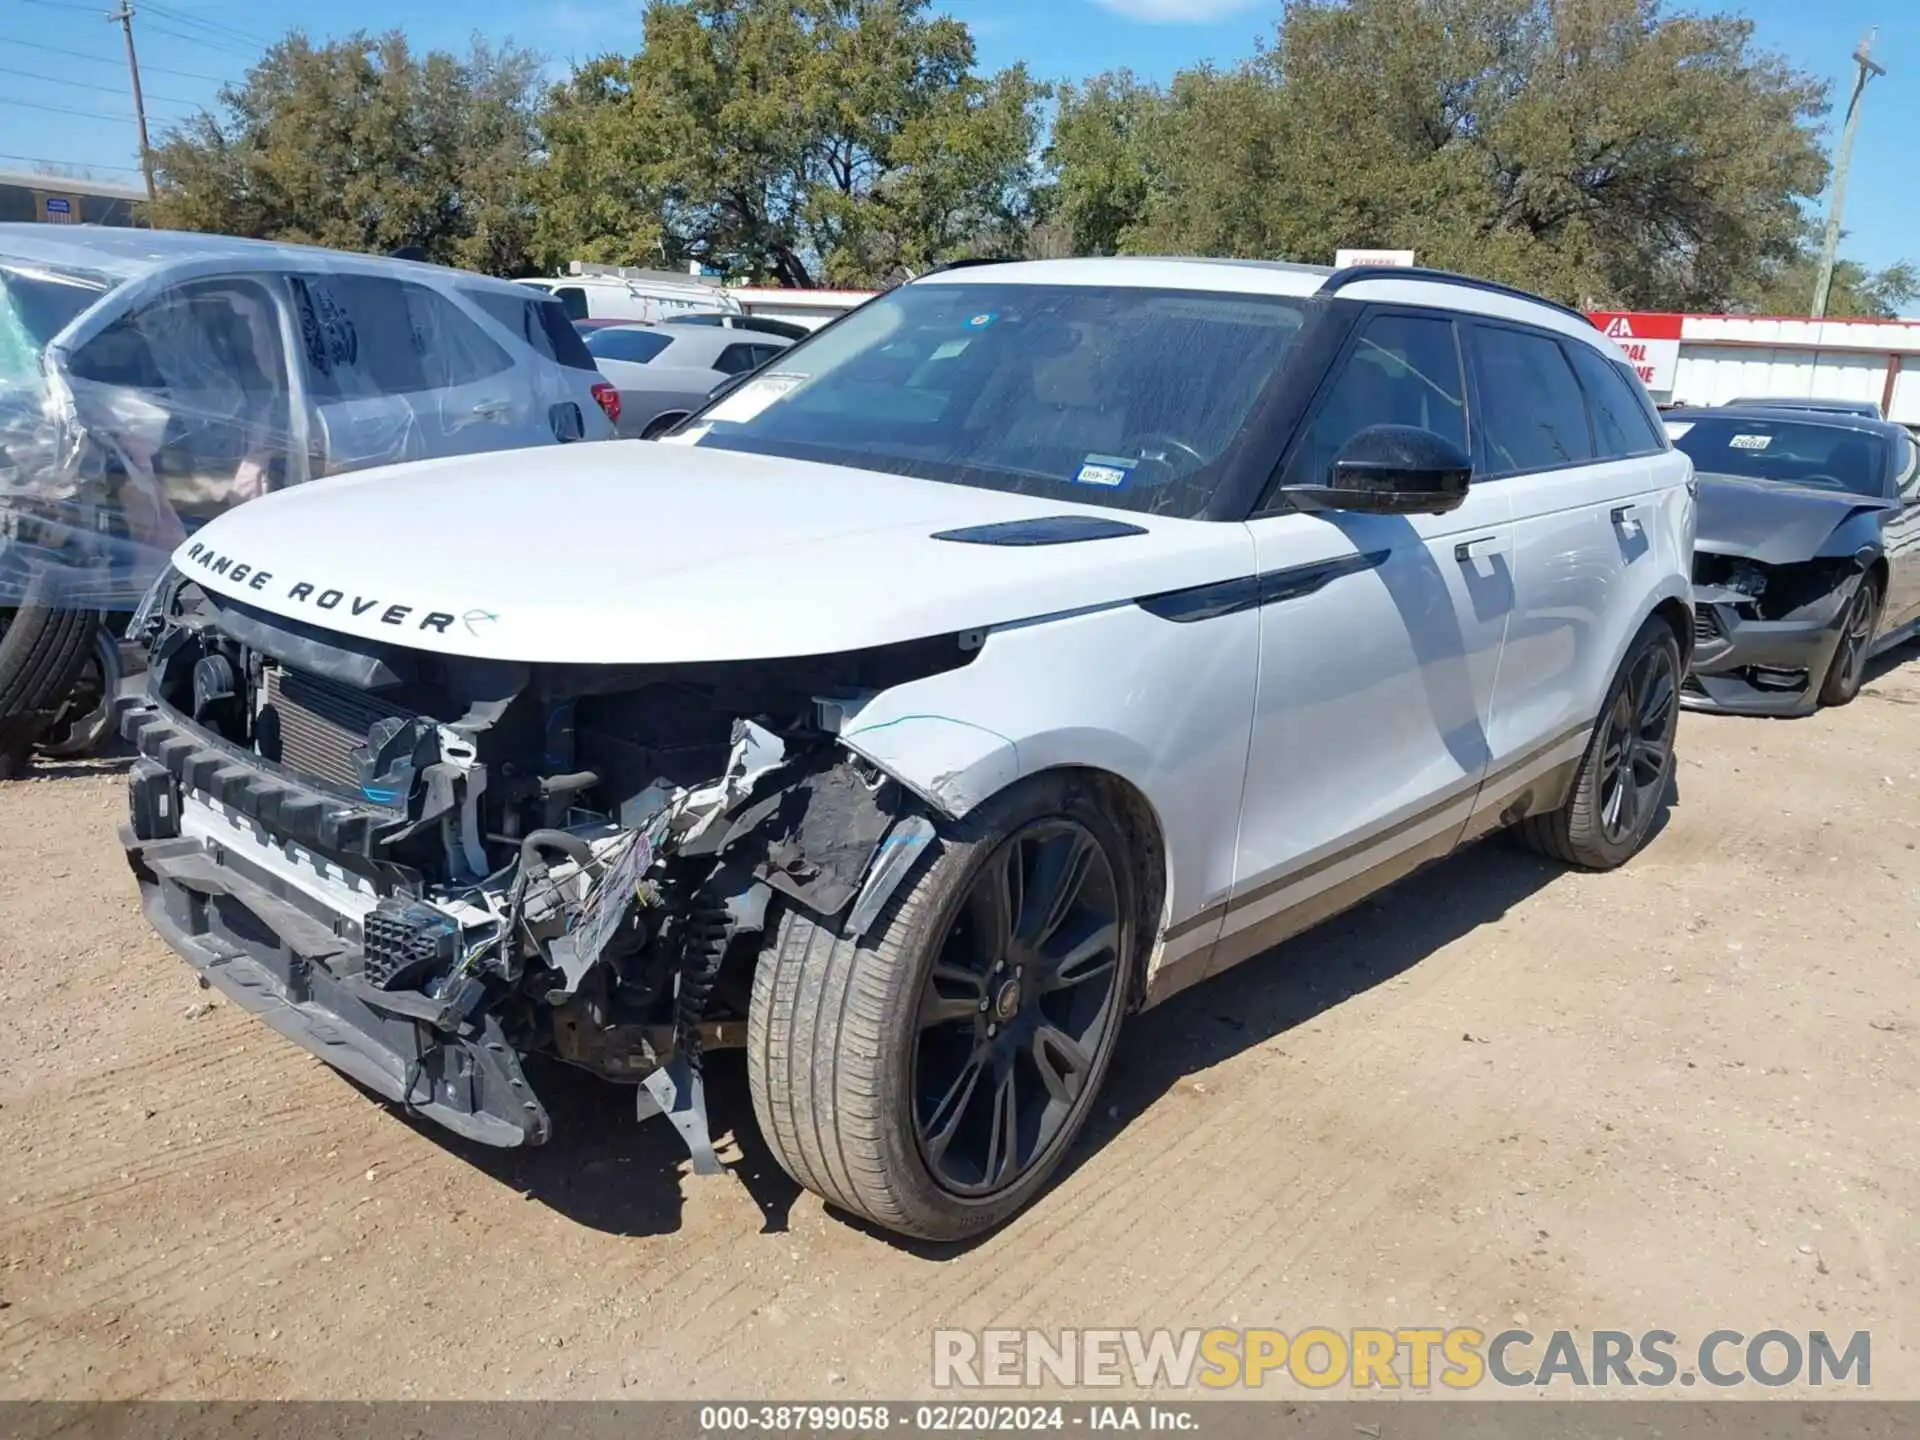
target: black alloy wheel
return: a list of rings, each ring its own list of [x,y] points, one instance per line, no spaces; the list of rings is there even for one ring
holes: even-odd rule
[[[1062,1137],[1074,1134],[1123,1013],[1121,893],[1110,857],[1095,835],[1076,820],[1059,817],[1031,821],[1001,842],[978,868],[921,986],[912,1079],[915,1133],[922,1157],[936,1183],[955,1196],[981,1197],[1004,1191],[1050,1157]]]
[[[1606,728],[1600,752],[1599,796],[1601,829],[1607,841],[1618,844],[1636,835],[1660,799],[1660,790],[1665,786],[1677,717],[1678,672],[1671,647],[1649,645],[1635,659],[1603,722]]]
[[[1855,695],[1862,684],[1878,618],[1878,591],[1871,579],[1865,579],[1859,585],[1848,607],[1840,640],[1823,698],[1829,703],[1844,703]]]

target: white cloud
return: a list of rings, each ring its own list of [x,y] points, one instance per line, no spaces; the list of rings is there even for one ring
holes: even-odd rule
[[[1129,18],[1147,23],[1202,23],[1218,20],[1250,8],[1256,0],[1095,0],[1100,4]]]

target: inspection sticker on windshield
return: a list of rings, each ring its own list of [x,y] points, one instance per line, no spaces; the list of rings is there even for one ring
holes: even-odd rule
[[[772,404],[803,384],[810,377],[794,374],[771,374],[754,378],[724,398],[700,418],[706,422],[744,423],[751,420]]]
[[[1129,458],[1089,454],[1073,478],[1077,483],[1117,489],[1126,483],[1137,461]]]
[[[1764,450],[1768,448],[1773,437],[1766,434],[1744,434],[1732,436],[1729,442],[1730,448],[1745,450]]]

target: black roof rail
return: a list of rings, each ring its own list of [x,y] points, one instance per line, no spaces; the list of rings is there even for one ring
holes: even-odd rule
[[[1358,265],[1336,270],[1324,282],[1319,293],[1331,294],[1356,281],[1367,279],[1412,279],[1449,284],[1507,296],[1541,305],[1577,319],[1589,326],[1594,325],[1589,316],[1574,308],[1524,290],[1498,282],[1441,270],[1419,267]]]
[[[963,257],[939,263],[912,277],[907,283],[940,273],[966,268],[1019,262],[1008,257]]]

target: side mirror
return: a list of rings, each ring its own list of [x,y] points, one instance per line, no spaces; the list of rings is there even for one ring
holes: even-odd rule
[[[1327,485],[1287,485],[1279,492],[1301,510],[1338,510],[1379,514],[1442,514],[1457,508],[1466,498],[1472,471],[1472,460],[1454,443],[1430,431],[1411,426],[1385,424],[1368,427],[1351,438],[1333,463]]]

